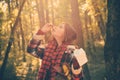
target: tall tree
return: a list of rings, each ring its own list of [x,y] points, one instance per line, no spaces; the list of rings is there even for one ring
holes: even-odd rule
[[[22,45],[23,57],[23,61],[26,62],[26,58],[25,53],[26,52],[25,49],[25,37],[24,39],[25,35],[24,37],[24,32],[21,20],[21,18],[19,18],[20,30],[22,41]]]
[[[108,0],[108,6],[107,4],[108,10],[108,18],[107,25],[106,34],[106,38],[104,50],[104,56],[106,68],[106,80],[120,80],[120,25],[119,27],[120,23],[120,1],[118,0]]]
[[[88,21],[89,23],[88,19],[89,15],[88,17],[88,11],[85,11],[85,19],[84,17],[85,21],[85,27],[87,40],[86,43],[87,41],[87,47],[89,51],[89,53],[92,57],[93,56],[91,44],[90,34],[88,33],[90,33],[88,25]]]
[[[36,0],[37,7],[38,15],[40,23],[40,25],[38,26],[43,27],[44,23],[45,25],[45,20],[44,11],[43,0],[38,0],[40,1]]]
[[[51,4],[51,12],[52,18],[51,18],[53,25],[55,21],[54,18],[54,9],[53,0],[50,0]]]
[[[78,6],[79,8],[78,1],[79,0],[70,0],[72,12],[71,11],[72,15],[72,19],[73,25],[76,29],[77,31],[78,34],[79,32],[78,37],[78,42],[77,43],[79,47],[84,48],[83,34],[82,31],[82,25],[80,19],[79,10]],[[84,69],[83,69],[85,77],[83,77],[87,80],[91,80],[89,71],[87,63],[85,66],[84,64]]]
[[[1,11],[1,7],[0,10],[0,55],[1,57],[2,47],[2,41],[3,41],[1,37],[2,35],[2,26],[3,18],[2,20],[3,16],[3,12]]]
[[[8,8],[9,16],[11,11],[10,4],[10,0],[7,0]]]
[[[72,13],[72,19],[73,25],[76,29],[78,34],[79,31],[78,37],[78,41],[79,47],[82,47],[83,49],[84,45],[83,36],[82,29],[82,25],[80,19],[79,10],[78,6],[79,8],[78,3],[78,1],[76,0],[70,0],[71,4],[71,8],[72,10],[71,15]]]
[[[46,9],[45,7],[46,11],[45,9],[46,15],[46,23],[50,22],[49,21],[49,13],[48,4],[48,0],[45,0],[45,4],[46,3],[45,5]]]
[[[21,3],[20,9],[17,16],[14,24],[11,31],[10,37],[8,43],[8,45],[5,52],[5,57],[3,61],[2,65],[0,69],[0,80],[3,80],[3,75],[6,67],[9,54],[11,48],[14,38],[14,33],[16,29],[19,19],[19,17],[23,8],[24,4],[26,0],[23,0],[22,5]]]
[[[92,0],[92,4],[94,8],[96,16],[95,14],[95,18],[97,22],[101,32],[103,38],[105,41],[105,29],[106,29],[102,15],[98,7],[96,0]]]

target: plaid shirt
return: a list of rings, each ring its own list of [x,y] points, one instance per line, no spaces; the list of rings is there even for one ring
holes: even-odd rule
[[[69,43],[63,43],[61,46],[57,47],[57,42],[54,40],[49,41],[49,42],[44,51],[41,50],[38,51],[38,47],[37,47],[40,43],[40,41],[32,40],[31,40],[29,45],[28,46],[27,50],[29,53],[33,53],[34,51],[34,54],[38,54],[35,56],[40,56],[41,59],[42,57],[42,64],[39,70],[38,75],[38,80],[56,80],[54,78],[56,75],[56,70],[52,68],[56,65],[60,66],[61,60],[63,56],[63,55],[65,52],[67,48],[68,44]],[[73,80],[80,80],[81,76],[81,73],[80,76],[75,78],[75,76]],[[49,71],[49,77],[47,74]],[[43,53],[44,52],[44,55]]]
[[[52,42],[51,40],[45,50],[44,56],[42,60],[42,62],[41,69],[40,67],[38,78],[39,76],[39,80],[43,80],[46,76],[45,76],[47,71],[45,70],[49,70],[50,71],[50,75],[49,78],[52,78],[49,80],[53,80],[52,79],[53,78],[56,76],[56,72],[53,68],[53,66],[58,65],[60,65],[61,60],[62,56],[64,53],[64,52],[66,49],[67,44],[63,44],[57,48],[56,49],[57,44],[54,40]]]

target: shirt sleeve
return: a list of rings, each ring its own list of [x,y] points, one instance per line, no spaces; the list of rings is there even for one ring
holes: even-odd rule
[[[44,52],[44,48],[39,46],[43,43],[42,37],[44,36],[44,32],[40,31],[42,30],[37,30],[39,31],[34,35],[38,35],[39,37],[39,39],[38,40],[33,38],[31,39],[27,46],[27,52],[32,55],[38,58],[41,58],[42,59]]]

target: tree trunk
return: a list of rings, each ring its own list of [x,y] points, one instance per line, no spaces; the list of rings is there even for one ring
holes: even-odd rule
[[[92,25],[92,21],[91,16],[87,14],[88,18],[87,16],[88,20],[88,25],[90,25],[91,29],[89,29],[90,33],[91,45],[93,52],[93,53],[97,51],[96,50],[94,43],[95,40],[94,35],[94,26]],[[98,36],[100,36],[99,34]]]
[[[2,55],[1,54],[3,46],[1,45],[3,45],[3,41],[1,37],[2,35],[2,27],[3,17],[3,13],[4,12],[0,11],[0,58]]]
[[[88,13],[89,12],[85,11],[85,27],[87,39],[86,40],[87,44],[87,48],[91,57],[93,56],[91,45],[90,34],[89,35],[90,31],[89,33],[88,20]]]
[[[88,22],[89,24],[88,16],[89,18],[88,13],[89,12],[85,11],[85,26],[87,39],[87,48],[89,52],[90,53],[86,55],[90,55],[92,58],[94,56],[92,52],[91,44],[90,40],[91,42],[90,37],[88,26],[89,25]],[[84,80],[91,80],[90,71],[89,73],[88,65],[86,63],[83,67],[83,72],[85,75]]]
[[[105,34],[106,28],[103,20],[102,15],[98,7],[97,8],[97,4],[95,0],[92,0],[92,4],[94,8],[96,16],[95,14],[95,18],[98,24],[98,26],[100,29],[103,39],[105,40]]]
[[[18,38],[17,43],[19,50],[19,54],[21,50],[20,42],[21,44],[20,37],[20,33],[21,32],[17,31],[16,30],[17,40]]]
[[[22,0],[24,1],[22,3],[19,11],[14,24],[11,31],[10,37],[8,43],[8,45],[5,52],[5,57],[2,64],[0,71],[0,80],[4,80],[3,79],[4,72],[6,67],[9,54],[11,47],[14,39],[13,35],[14,37],[14,33],[17,27],[18,21],[19,21],[19,17],[23,8],[23,6],[26,0]]]
[[[120,25],[119,27],[120,23],[120,1],[118,0],[108,0],[108,18],[106,32],[106,38],[104,50],[104,56],[106,68],[106,80],[120,80]]]
[[[82,25],[80,19],[79,13],[79,9],[78,6],[79,8],[78,4],[78,0],[70,0],[72,12],[72,19],[73,25],[76,29],[78,34],[78,46],[82,48],[84,48],[83,34],[82,31]],[[83,68],[84,68],[84,74],[85,76],[83,77],[87,79],[85,80],[91,80],[88,67],[86,63]]]
[[[46,5],[45,3],[46,9],[46,23],[50,22],[49,21],[49,13],[48,4],[48,0],[45,0]]]
[[[10,0],[7,0],[8,8],[9,16],[11,12],[10,4]]]
[[[78,34],[79,32],[78,37],[78,43],[79,47],[85,48],[84,47],[83,35],[82,30],[82,25],[80,20],[79,11],[79,7],[78,9],[79,5],[78,7],[78,1],[76,0],[70,0],[71,4],[72,13],[71,11],[72,15],[72,19],[73,25],[77,31]]]
[[[22,45],[23,57],[23,62],[26,62],[26,57],[25,52],[26,54],[25,47],[25,42],[24,33],[21,21],[21,18],[19,18],[20,27],[20,31],[22,39]]]
[[[16,7],[18,7],[18,0],[16,0]]]
[[[53,8],[54,10],[53,0],[51,0],[51,9],[52,21],[53,25],[55,21],[54,18],[54,12]]]
[[[45,23],[44,11],[43,6],[43,0],[38,0],[40,1],[36,0],[37,7],[38,15],[40,23],[39,25],[41,25],[38,27],[43,27]]]

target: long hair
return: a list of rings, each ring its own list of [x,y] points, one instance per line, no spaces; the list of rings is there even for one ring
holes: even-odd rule
[[[77,34],[75,28],[74,30],[74,26],[73,28],[70,24],[66,23],[63,23],[65,28],[65,34],[64,41],[67,42],[74,42],[77,38]]]

